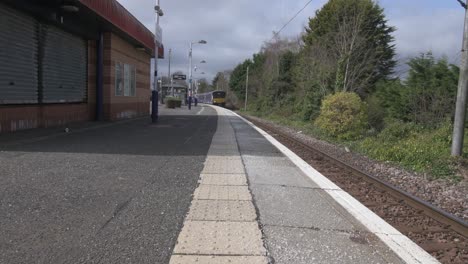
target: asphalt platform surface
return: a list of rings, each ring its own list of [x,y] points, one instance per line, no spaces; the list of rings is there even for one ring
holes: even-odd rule
[[[148,118],[115,123],[96,124],[92,123],[72,127],[69,134],[60,129],[34,130],[12,134],[0,135],[0,263],[168,263],[189,206],[213,136],[217,126],[216,112],[208,107],[195,107],[190,111],[183,109],[167,111],[163,109],[158,125],[151,125]]]

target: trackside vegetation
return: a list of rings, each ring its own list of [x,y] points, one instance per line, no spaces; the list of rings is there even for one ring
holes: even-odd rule
[[[397,29],[389,25],[382,8],[373,0],[330,0],[310,20],[303,34],[293,39],[283,39],[276,36],[264,44],[259,52],[235,67],[230,76],[229,84],[230,92],[238,103],[243,105],[247,67],[249,66],[248,113],[297,128],[316,137],[343,145],[377,160],[394,163],[414,171],[427,174],[434,178],[459,179],[458,167],[466,161],[466,156],[460,159],[450,158],[451,137],[459,71],[458,67],[449,63],[446,58],[435,58],[429,51],[423,51],[420,55],[410,59],[406,63],[408,70],[399,78],[395,72],[396,60],[393,34]]]

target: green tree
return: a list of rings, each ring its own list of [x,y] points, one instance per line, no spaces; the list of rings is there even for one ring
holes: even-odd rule
[[[252,62],[249,58],[242,63],[236,66],[233,71],[229,82],[229,85],[231,89],[236,95],[239,98],[245,99],[245,87],[247,68],[249,66],[253,63]]]
[[[370,0],[330,0],[324,7],[317,12],[315,17],[309,20],[309,25],[303,38],[306,47],[322,47],[322,53],[330,53],[327,57],[334,61],[335,67],[333,90],[338,91],[354,91],[364,96],[373,91],[378,80],[385,79],[391,74],[396,63],[394,59],[395,49],[393,44],[394,38],[392,34],[396,29],[388,26],[385,18],[383,9],[376,3]]]
[[[449,64],[445,58],[438,60],[437,61],[431,53],[427,53],[411,59],[408,63],[410,69],[406,81],[394,80],[389,80],[381,82],[377,85],[377,91],[375,94],[384,108],[388,117],[399,119],[403,121],[416,123],[428,126],[435,126],[446,119],[453,116],[455,102],[458,82],[459,70],[457,66]]]
[[[436,124],[453,115],[456,96],[459,72],[459,68],[454,65],[449,65],[446,59],[435,60],[431,53],[427,53],[415,58],[411,59],[409,63],[410,69],[408,77],[405,83],[407,88],[403,91],[402,96],[405,100],[406,105],[409,114],[406,118],[412,121],[426,125]]]
[[[203,79],[199,79],[197,83],[198,91],[198,93],[204,93],[208,92],[212,90],[212,86],[211,88],[208,82],[205,78],[201,78]]]
[[[292,82],[293,78],[293,67],[295,63],[296,58],[294,53],[290,51],[286,51],[286,52],[280,55],[279,61],[278,72],[278,77],[274,78],[268,93],[271,102],[280,101],[287,96],[292,94],[294,91],[294,86]]]
[[[261,86],[263,86],[263,83],[259,81],[262,77],[266,57],[264,53],[260,53],[254,54],[252,59],[247,59],[242,63],[237,65],[232,72],[229,81],[229,86],[231,90],[235,93],[238,98],[245,99],[245,89],[246,79],[247,67],[249,67],[249,96],[253,96],[256,97],[259,92]]]
[[[229,82],[228,76],[229,78],[228,73],[230,71],[226,71],[222,72],[218,72],[214,78],[212,82],[212,85],[213,89],[218,90],[227,91],[229,90],[229,86],[228,82]]]
[[[377,83],[376,93],[374,95],[377,99],[379,104],[384,110],[386,117],[409,121],[406,119],[409,110],[406,106],[404,95],[406,88],[399,78],[391,80],[384,80]]]

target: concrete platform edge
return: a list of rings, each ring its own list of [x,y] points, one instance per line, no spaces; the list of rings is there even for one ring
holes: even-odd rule
[[[381,218],[354,198],[317,171],[298,156],[263,130],[259,128],[252,123],[236,113],[230,110],[224,109],[231,112],[238,117],[251,126],[263,136],[272,144],[277,148],[297,166],[314,182],[334,199],[339,204],[371,232],[375,234],[379,239],[400,257],[405,263],[418,263],[422,264],[431,263],[441,263],[411,240]]]

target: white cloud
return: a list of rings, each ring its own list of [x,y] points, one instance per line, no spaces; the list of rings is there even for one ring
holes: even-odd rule
[[[458,62],[462,43],[463,25],[463,17],[458,10],[448,9],[435,10],[432,14],[415,14],[393,19],[391,23],[397,27],[397,31],[395,32],[397,52],[400,58],[407,58],[423,52],[431,51],[437,56],[447,56],[451,62]]]
[[[212,78],[217,72],[232,68],[259,50],[263,42],[271,38],[273,30],[277,30],[293,16],[299,9],[303,7],[307,0],[191,0],[161,0],[161,5],[165,14],[160,21],[163,31],[163,41],[166,51],[166,59],[160,61],[159,67],[160,75],[167,75],[167,57],[169,48],[173,49],[172,71],[180,70],[184,72],[188,72],[188,48],[189,42],[204,39],[208,41],[208,45],[195,45],[193,54],[195,63],[203,59],[209,63],[198,66],[201,71],[205,71],[208,79]],[[444,0],[380,0],[380,4],[384,7],[390,25],[395,25],[398,29],[395,34],[398,57],[404,59],[422,52],[432,50],[436,56],[446,54],[452,62],[457,62],[457,58],[461,45],[461,38],[463,26],[463,12],[455,0],[449,3]],[[149,28],[154,30],[154,14],[153,7],[156,0],[117,0],[122,4]],[[323,5],[328,0],[315,0],[282,32],[282,36],[297,36],[307,24],[309,17],[315,16],[315,11]]]

